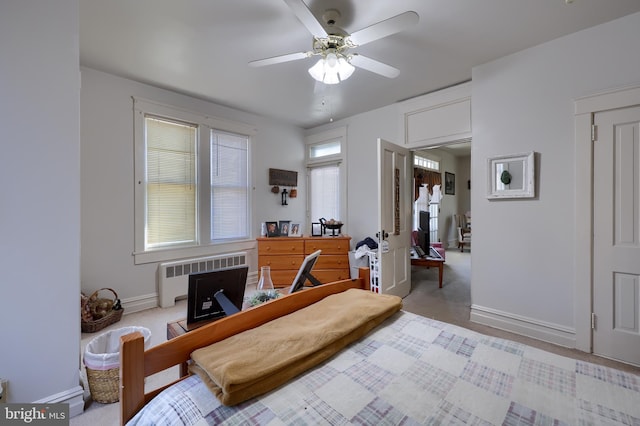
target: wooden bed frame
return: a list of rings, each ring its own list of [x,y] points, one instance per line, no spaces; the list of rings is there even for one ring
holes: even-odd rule
[[[144,337],[139,331],[121,337],[120,364],[120,385],[121,423],[125,424],[147,403],[161,391],[187,376],[185,366],[194,350],[211,344],[246,330],[251,329],[310,305],[329,295],[342,292],[352,288],[370,289],[369,268],[359,268],[359,277],[355,279],[337,281],[283,296],[277,299],[232,315],[202,327],[144,351]],[[175,381],[145,394],[145,378],[180,364],[182,377]]]

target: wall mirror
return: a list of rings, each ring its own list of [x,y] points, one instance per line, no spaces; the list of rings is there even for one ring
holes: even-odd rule
[[[488,193],[487,198],[491,199],[514,198],[531,198],[535,196],[534,173],[534,152],[525,153],[502,156],[492,157],[488,159]]]

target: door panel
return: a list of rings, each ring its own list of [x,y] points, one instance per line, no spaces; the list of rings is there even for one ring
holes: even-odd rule
[[[380,286],[382,293],[397,295],[401,297],[408,295],[411,289],[410,259],[411,205],[411,183],[410,179],[412,167],[410,151],[392,143],[378,139],[378,232],[379,246],[378,251]]]
[[[596,324],[593,334],[593,353],[626,362],[640,365],[640,136],[640,107],[597,113],[594,120],[598,130],[598,140],[594,142],[594,243],[593,247],[594,281],[594,312],[596,316]]]

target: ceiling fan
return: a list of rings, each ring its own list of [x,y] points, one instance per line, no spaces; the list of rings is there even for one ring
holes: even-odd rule
[[[417,24],[419,17],[416,12],[408,11],[374,24],[350,34],[335,25],[340,17],[340,12],[335,9],[330,9],[325,12],[322,17],[326,25],[326,29],[315,17],[302,0],[284,0],[298,18],[313,36],[312,49],[308,51],[292,53],[249,62],[250,66],[257,67],[320,56],[320,60],[308,70],[313,78],[326,84],[336,84],[348,78],[355,70],[354,66],[390,78],[398,77],[400,71],[394,67],[357,53],[351,53],[349,50],[401,31],[412,25]]]

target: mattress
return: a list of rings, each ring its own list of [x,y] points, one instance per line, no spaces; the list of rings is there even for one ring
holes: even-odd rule
[[[606,367],[553,354],[515,342],[483,335],[460,327],[400,311],[362,339],[350,345],[327,361],[273,391],[232,407],[222,405],[197,376],[191,376],[164,391],[146,405],[128,424],[141,425],[309,424],[313,425],[368,424],[408,425],[417,424],[533,425],[544,424],[569,425],[583,424],[640,425],[640,376]]]

